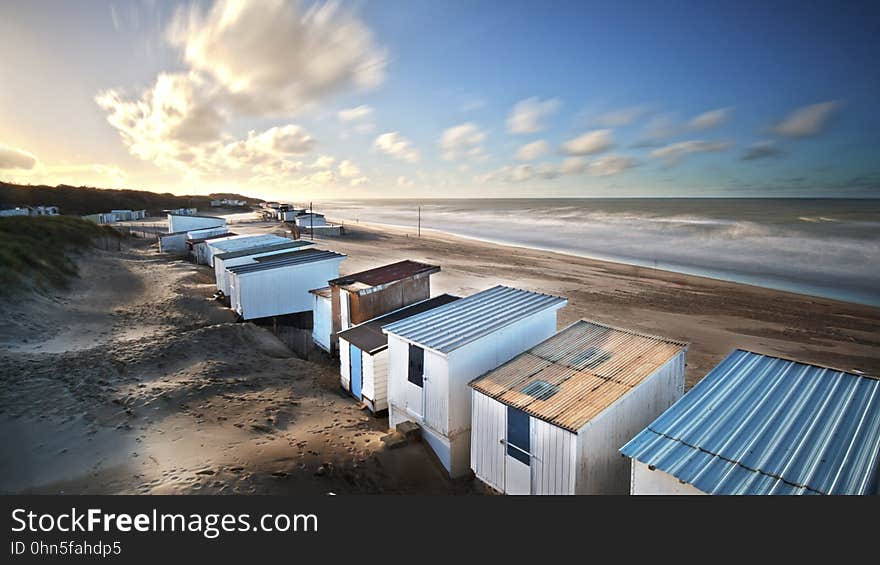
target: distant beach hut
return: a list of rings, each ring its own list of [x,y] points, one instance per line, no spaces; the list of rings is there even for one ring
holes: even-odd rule
[[[555,333],[558,310],[567,304],[567,299],[503,286],[497,286],[468,297],[388,325],[382,329],[388,336],[389,421],[392,428],[403,421],[412,421],[421,427],[422,435],[451,476],[458,477],[469,472],[471,414],[470,381],[539,343]]]
[[[311,241],[297,240],[288,240],[284,242],[274,243],[260,246],[221,253],[213,255],[216,287],[228,298],[230,289],[228,268],[239,265],[255,263],[262,257],[276,256],[290,252],[304,249],[313,245]]]
[[[327,225],[327,224],[324,214],[305,212],[301,212],[295,216],[295,222],[298,227],[307,229],[313,226],[318,227]]]
[[[628,494],[630,480],[629,465],[618,453],[619,446],[682,396],[684,387],[686,343],[588,321],[581,320],[472,382],[471,468],[481,481],[505,494],[562,495],[585,494]]]
[[[331,309],[333,334],[385,314],[426,299],[430,297],[430,276],[440,271],[439,266],[408,260],[398,262],[346,275],[328,282],[332,292]],[[336,341],[335,334],[331,340],[331,348],[335,351]]]
[[[308,291],[327,285],[327,281],[338,276],[339,264],[347,257],[342,254],[323,250],[308,249],[292,253],[289,257],[278,259],[267,257],[256,263],[230,267],[230,306],[245,320],[307,312],[311,314],[313,295]]]
[[[381,331],[383,326],[390,324],[453,302],[460,297],[444,294],[402,308],[350,328],[338,334],[339,342],[341,386],[358,400],[364,402],[374,414],[386,410],[388,406],[387,379],[388,369],[388,336]]]
[[[807,494],[878,494],[880,451],[880,379],[758,353],[736,349],[676,403],[619,450],[631,460],[631,494],[718,494],[722,495]]]

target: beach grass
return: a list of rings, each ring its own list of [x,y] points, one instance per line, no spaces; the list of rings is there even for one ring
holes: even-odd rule
[[[0,217],[0,290],[0,294],[10,295],[25,288],[33,288],[37,290],[47,290],[53,288],[66,288],[72,278],[79,274],[72,255],[94,247],[98,241],[106,242],[108,238],[115,240],[122,236],[114,230],[76,217],[66,216],[29,217]]]

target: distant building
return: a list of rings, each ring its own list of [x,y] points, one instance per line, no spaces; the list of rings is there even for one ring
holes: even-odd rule
[[[224,198],[222,199],[217,199],[209,201],[212,207],[242,207],[247,205],[247,202],[244,200]]]
[[[26,207],[15,207],[17,208],[5,209],[0,210],[0,217],[25,216],[30,216],[30,209]]]
[[[0,217],[21,216],[57,216],[60,212],[58,206],[24,206],[13,208],[0,210]]]
[[[35,216],[55,216],[59,215],[59,209],[57,206],[53,206],[35,206],[30,208],[30,215]]]
[[[295,222],[298,227],[307,229],[313,226],[318,227],[327,225],[327,223],[324,215],[322,214],[310,212],[303,212],[295,216]]]
[[[630,478],[628,461],[618,453],[619,446],[680,398],[684,389],[686,343],[613,327],[596,322],[580,320],[499,367],[472,381],[471,467],[480,480],[505,494],[560,495],[589,494],[629,494]]]
[[[880,379],[738,349],[733,351],[678,401],[619,450],[631,460],[631,493],[637,495],[717,494],[722,495],[808,494],[849,495],[878,494],[880,451]]]
[[[198,210],[195,208],[180,208],[176,209],[168,209],[161,211],[164,213],[169,215],[186,216],[194,216],[198,214]]]

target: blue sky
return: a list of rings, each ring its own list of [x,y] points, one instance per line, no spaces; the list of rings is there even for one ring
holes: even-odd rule
[[[20,182],[85,184],[188,193],[233,191],[273,198],[426,196],[880,196],[880,68],[877,64],[879,9],[869,3],[775,2],[429,2],[365,1],[338,4],[269,1],[262,4],[229,2],[190,4],[158,1],[16,2],[0,5],[0,157],[0,178]]]

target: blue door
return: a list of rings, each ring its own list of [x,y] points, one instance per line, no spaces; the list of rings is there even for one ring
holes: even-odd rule
[[[352,344],[350,344],[350,390],[353,396],[360,400],[362,397],[362,354],[361,350]]]

